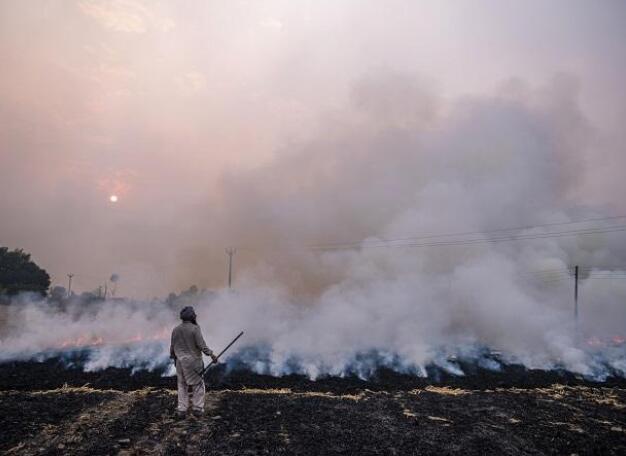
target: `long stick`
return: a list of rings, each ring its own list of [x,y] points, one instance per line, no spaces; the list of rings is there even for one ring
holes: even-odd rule
[[[237,336],[237,337],[232,340],[217,356],[215,361],[212,360],[200,373],[201,377],[203,377],[205,373],[208,369],[210,367],[217,362],[222,355],[241,337],[244,333],[242,330]]]

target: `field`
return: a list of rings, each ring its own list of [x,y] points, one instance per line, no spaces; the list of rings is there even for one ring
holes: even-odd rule
[[[201,454],[206,455],[343,454],[347,455],[474,454],[521,455],[544,454],[611,455],[626,454],[626,389],[620,381],[600,385],[571,380],[570,385],[550,384],[554,377],[532,372],[515,379],[518,386],[501,380],[476,377],[428,384],[426,380],[388,374],[370,382],[349,378],[313,382],[293,376],[277,379],[245,373],[214,376],[208,392],[206,417],[177,420],[174,415],[176,398],[173,379],[147,373],[133,375],[121,369],[89,374],[61,367],[53,361],[45,363],[16,363],[1,365],[0,404],[0,453],[11,455],[52,454],[102,455],[107,454]]]

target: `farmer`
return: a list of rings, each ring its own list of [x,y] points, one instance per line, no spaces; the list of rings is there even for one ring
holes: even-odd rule
[[[196,321],[196,314],[192,306],[187,306],[181,310],[180,315],[182,323],[173,329],[171,338],[170,357],[174,360],[177,372],[178,390],[178,399],[177,416],[183,418],[189,409],[189,393],[192,392],[192,413],[196,416],[202,416],[204,411],[205,386],[201,374],[203,366],[202,352],[217,362],[217,358],[205,343],[201,330]]]

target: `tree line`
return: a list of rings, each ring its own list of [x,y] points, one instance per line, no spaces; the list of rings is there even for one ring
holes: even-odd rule
[[[49,274],[32,260],[31,255],[25,252],[21,249],[10,250],[6,247],[0,247],[0,296],[13,296],[23,292],[30,292],[39,294],[43,296],[47,294],[51,282]]]

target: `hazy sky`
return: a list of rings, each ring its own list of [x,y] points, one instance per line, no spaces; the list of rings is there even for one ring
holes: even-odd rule
[[[626,5],[622,0],[359,1],[355,0],[213,1],[51,1],[3,0],[0,7],[0,245],[23,248],[53,275],[53,283],[66,284],[65,274],[75,272],[75,288],[82,291],[95,288],[114,272],[120,274],[120,293],[135,296],[158,295],[196,283],[201,286],[223,285],[227,266],[223,247],[253,242],[262,218],[270,218],[279,234],[289,229],[291,219],[269,212],[247,217],[264,203],[260,200],[259,181],[265,169],[291,171],[292,155],[308,154],[313,168],[333,161],[333,153],[319,145],[326,140],[394,126],[410,130],[407,114],[436,130],[442,126],[438,123],[467,99],[489,100],[506,92],[541,105],[544,96],[574,106],[576,141],[585,143],[575,173],[568,173],[571,200],[625,214],[626,74]],[[377,234],[377,223],[337,230],[337,241]],[[313,217],[306,232],[294,240],[332,242],[333,230],[315,230]],[[376,150],[380,160],[395,160],[387,146]],[[356,142],[350,139],[342,153],[348,157]],[[300,168],[308,166],[306,161],[294,160]],[[447,231],[458,231],[459,221]]]

